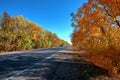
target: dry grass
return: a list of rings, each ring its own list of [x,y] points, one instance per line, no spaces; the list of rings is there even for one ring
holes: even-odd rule
[[[91,80],[120,80],[120,61],[119,63],[120,59],[120,50],[118,49],[113,49],[115,48],[112,49],[109,48],[105,49],[90,49],[89,51],[85,51],[84,49],[84,53],[79,53],[74,56],[75,60],[79,61],[83,59],[92,63],[95,65],[100,67],[108,71],[111,76],[111,78],[102,76],[99,76],[91,78]]]
[[[90,52],[87,57],[88,57],[89,60],[96,65],[101,67],[109,71],[110,74],[118,78],[120,78],[118,75],[120,74],[120,61],[119,63],[120,59],[120,50],[116,49],[112,49],[108,48],[106,49],[100,50],[96,50],[92,49],[88,52]]]

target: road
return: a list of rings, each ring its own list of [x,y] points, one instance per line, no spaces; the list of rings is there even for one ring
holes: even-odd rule
[[[120,79],[113,79],[115,78],[110,79],[108,75],[108,72],[100,67],[97,66],[90,62],[86,60],[85,55],[80,52],[80,54],[77,53],[79,52],[73,52],[71,47],[61,47],[57,48],[53,48],[38,50],[34,50],[22,52],[13,52],[5,54],[1,54],[0,57],[0,80],[118,80]],[[102,75],[102,79],[101,78]],[[76,54],[73,54],[74,53]]]
[[[63,51],[64,53],[64,50],[68,48],[69,47],[61,47],[59,48],[53,48],[40,50],[36,50],[23,52],[18,53],[20,52],[12,53],[8,54],[0,55],[0,80],[29,80],[30,79],[35,80],[39,79],[37,80],[48,80],[46,79],[50,80],[52,77],[48,75],[51,71],[54,67],[55,66],[50,66],[53,64],[50,64],[50,59],[52,59]],[[39,75],[35,73],[37,72],[39,71]],[[26,79],[26,78],[26,77],[29,78],[27,77],[32,77],[28,79]],[[36,79],[31,79],[34,78],[35,75]],[[32,73],[34,76],[31,76]],[[52,69],[48,69],[51,68],[52,68]],[[49,60],[49,64],[48,62]]]

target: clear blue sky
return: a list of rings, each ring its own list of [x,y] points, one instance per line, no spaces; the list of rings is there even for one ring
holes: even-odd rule
[[[44,28],[45,29],[57,34],[59,38],[63,39],[69,42],[69,44],[71,40],[70,38],[71,32],[72,34],[73,28],[71,26],[71,18],[70,13],[74,12],[75,13],[77,12],[78,8],[82,6],[82,4],[86,3],[89,0],[0,0],[0,14],[3,14],[4,11],[6,11],[12,16],[22,15],[29,20],[38,24]]]

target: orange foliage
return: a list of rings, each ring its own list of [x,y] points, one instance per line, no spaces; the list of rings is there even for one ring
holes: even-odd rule
[[[85,49],[90,51],[90,56],[89,54],[91,60],[98,65],[101,66],[106,69],[113,73],[115,73],[117,74],[120,69],[120,63],[117,61],[120,61],[120,40],[120,4],[119,6],[120,0],[88,0],[88,3],[84,4],[81,8],[79,8],[77,13],[76,15],[72,15],[73,19],[72,25],[73,24],[74,24],[73,27],[74,27],[74,31],[72,35],[72,40],[73,46],[75,46],[79,48],[80,49]]]

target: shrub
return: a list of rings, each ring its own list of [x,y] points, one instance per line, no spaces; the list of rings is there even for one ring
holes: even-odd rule
[[[112,49],[110,48],[102,49],[98,48],[100,49],[94,48],[96,49],[90,49],[90,51],[88,52],[90,52],[88,57],[90,60],[91,61],[97,65],[107,70],[111,73],[114,74],[118,74],[120,69],[120,61],[119,63],[120,59],[120,50],[113,48]]]

